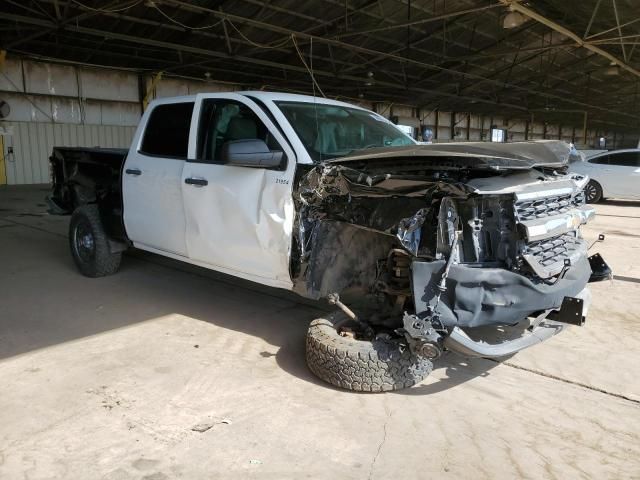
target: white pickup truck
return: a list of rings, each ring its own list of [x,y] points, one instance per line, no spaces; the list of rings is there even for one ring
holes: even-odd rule
[[[420,381],[432,370],[432,361],[448,350],[467,356],[500,358],[547,339],[569,324],[582,325],[589,303],[588,282],[608,278],[611,272],[598,254],[589,257],[579,228],[595,214],[593,208],[585,204],[583,189],[589,178],[567,172],[568,144],[552,141],[507,144],[477,143],[419,145],[378,114],[347,103],[299,95],[261,92],[236,92],[198,95],[157,100],[146,109],[129,150],[54,147],[51,160],[53,190],[48,199],[51,213],[71,215],[69,239],[74,262],[85,276],[96,277],[116,273],[125,249],[134,247],[267,285],[290,290],[312,299],[326,299],[336,307],[335,313],[313,321],[307,335],[307,364],[317,376],[339,387],[362,391],[382,391],[408,387]]]

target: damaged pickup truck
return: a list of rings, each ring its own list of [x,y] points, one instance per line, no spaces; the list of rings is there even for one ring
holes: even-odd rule
[[[260,92],[235,92],[155,100],[144,114],[129,150],[55,147],[51,159],[53,194],[48,198],[51,213],[71,214],[69,237],[72,256],[81,273],[93,277],[116,273],[126,248],[135,247],[274,287],[285,288],[312,299],[327,299],[336,311],[312,322],[307,335],[307,362],[313,373],[333,385],[357,391],[387,391],[411,386],[429,375],[435,360],[448,350],[466,356],[501,358],[552,337],[568,324],[583,325],[591,297],[586,283],[609,278],[611,271],[598,253],[590,257],[579,228],[594,216],[593,207],[586,205],[583,190],[589,178],[566,172],[570,146],[560,141],[419,145],[380,115],[346,103],[297,95]]]

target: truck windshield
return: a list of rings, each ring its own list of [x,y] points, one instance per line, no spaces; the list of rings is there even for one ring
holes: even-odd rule
[[[356,150],[379,147],[401,146],[415,144],[413,140],[381,116],[369,111],[340,106],[306,102],[276,102],[302,142],[312,159],[318,161],[344,156]]]

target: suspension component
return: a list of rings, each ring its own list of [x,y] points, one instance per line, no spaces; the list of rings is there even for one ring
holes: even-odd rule
[[[428,318],[422,319],[415,315],[410,315],[405,312],[403,319],[403,327],[398,333],[404,334],[410,348],[415,354],[423,356],[430,359],[437,359],[441,354],[443,349],[442,344],[442,337],[436,330]]]
[[[363,330],[364,335],[368,338],[374,338],[375,332],[369,324],[359,318],[353,311],[340,301],[339,293],[332,293],[326,296],[329,303],[336,306],[342,310],[347,316],[358,324]]]

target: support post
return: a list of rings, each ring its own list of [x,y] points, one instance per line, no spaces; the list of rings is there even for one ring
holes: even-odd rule
[[[4,136],[0,133],[0,186],[7,184],[6,167],[5,157],[4,140]]]
[[[143,112],[145,111],[149,103],[157,85],[162,78],[163,72],[161,71],[154,76],[149,86],[146,91],[142,104],[143,108]]]
[[[438,136],[439,126],[439,110],[436,109],[435,112],[435,121],[434,136],[434,140],[437,140],[439,135]]]
[[[451,112],[450,121],[450,138],[451,140],[455,140],[455,122],[456,112]]]

